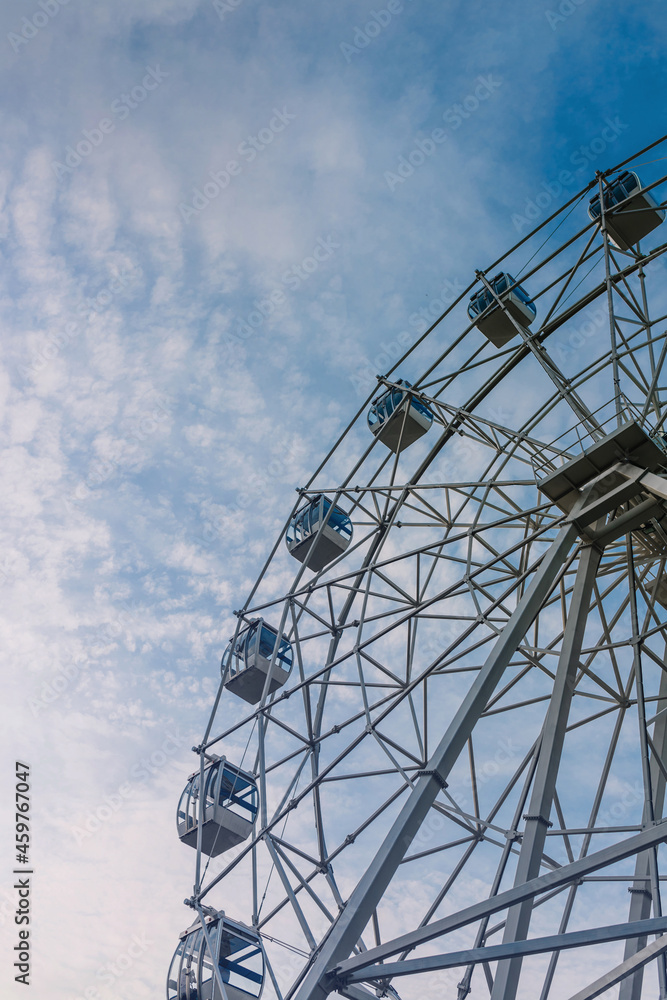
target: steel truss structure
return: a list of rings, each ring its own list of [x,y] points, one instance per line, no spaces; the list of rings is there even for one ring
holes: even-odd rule
[[[254,927],[267,963],[264,989],[281,1000],[325,1000],[332,992],[356,1000],[373,996],[585,1000],[604,994],[626,1000],[667,995],[667,922],[661,900],[667,821],[664,811],[667,770],[667,427],[667,297],[665,225],[642,245],[619,251],[609,236],[602,193],[621,168],[651,171],[667,138],[602,174],[483,272],[379,383],[390,390],[407,370],[414,382],[407,392],[435,415],[432,429],[408,448],[389,451],[364,425],[369,398],[299,496],[295,508],[322,493],[349,515],[355,532],[347,551],[316,573],[290,559],[281,534],[238,617],[237,632],[260,616],[293,643],[295,669],[285,685],[250,706],[221,686],[201,747],[200,774],[219,753],[256,777],[260,810],[251,837],[214,860],[198,851],[192,905],[203,923],[211,905]],[[513,320],[517,335],[501,350],[489,343],[464,314],[469,295],[484,285],[504,310],[489,277],[500,268],[517,276],[539,310],[532,332]],[[601,220],[589,220],[585,207],[600,193]],[[218,995],[228,1000],[228,987],[216,969]]]

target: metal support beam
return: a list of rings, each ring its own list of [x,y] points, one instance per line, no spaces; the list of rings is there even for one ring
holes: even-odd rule
[[[663,500],[667,500],[667,480],[651,472],[646,472],[641,479],[641,485],[649,492],[658,498]]]
[[[604,993],[617,983],[622,981],[636,970],[642,967],[667,950],[667,937],[662,936],[627,960],[622,963],[573,996],[568,1000],[592,1000]]]
[[[594,487],[600,484],[605,491],[597,497],[594,492],[590,502],[580,510],[577,516],[578,524],[587,525],[600,518],[611,510],[621,507],[628,500],[632,499],[643,491],[639,481],[646,471],[631,465],[628,470],[619,464],[617,468],[619,477],[623,476],[623,481],[617,486],[608,487],[605,481],[609,481],[616,469],[612,468],[588,484]]]
[[[351,984],[348,986],[342,987],[340,991],[341,994],[350,1000],[376,1000],[376,996],[375,992],[372,993],[355,984]]]
[[[265,840],[266,846],[274,864],[301,928],[305,938],[311,951],[316,948],[316,942],[302,909],[299,904],[293,889],[290,883],[281,861],[273,844],[270,835],[266,835]]]
[[[649,888],[649,878],[652,859],[647,851],[637,857],[635,871],[635,881],[630,889],[631,897],[628,919],[630,923],[648,918],[651,910],[651,894]],[[656,760],[651,759],[651,782],[654,790],[653,807],[655,816],[661,817],[663,813],[665,794],[665,778]],[[619,993],[619,1000],[641,1000],[643,977],[643,965],[634,974],[623,980]],[[659,716],[656,721],[653,739],[657,752],[662,759],[667,759],[667,713]],[[628,937],[625,949],[624,959],[629,959],[645,948],[647,942],[645,936]],[[660,676],[659,699],[655,706],[657,712],[667,704],[667,670]]]
[[[542,732],[538,761],[514,883],[517,887],[539,875],[569,714],[574,692],[592,591],[602,553],[597,548],[587,547],[582,550],[572,593],[552,694]],[[499,963],[490,1000],[515,1000],[521,969],[521,957]],[[506,944],[527,938],[533,904],[531,898],[509,910],[502,943]]]
[[[561,530],[542,561],[531,583],[508,622],[423,773],[416,781],[408,799],[371,864],[351,895],[345,907],[325,938],[318,954],[304,978],[296,996],[298,1000],[325,1000],[333,988],[328,971],[349,956],[442,787],[515,652],[551,590],[565,559],[577,537],[578,532],[575,524],[568,524]]]
[[[662,518],[665,514],[664,505],[658,500],[651,498],[640,503],[619,515],[599,529],[587,529],[586,534],[592,541],[606,546],[620,537],[641,527],[647,523],[653,518]]]
[[[429,955],[421,958],[371,966],[346,978],[346,983],[375,980],[435,971],[471,964],[490,962],[512,957],[543,954],[557,950],[583,947],[625,939],[629,932],[644,936],[667,931],[667,916],[640,921],[630,925],[625,923],[542,937],[459,951],[441,955]]]
[[[614,310],[613,287],[611,274],[612,266],[610,255],[610,244],[606,218],[606,208],[604,198],[604,182],[602,173],[598,171],[597,175],[599,192],[600,218],[600,226],[603,242],[605,266],[605,282],[607,294],[611,348],[611,356],[616,413],[618,426],[621,426],[623,419],[619,370],[617,335]]]
[[[593,872],[641,852],[667,840],[667,819],[623,841],[605,848],[545,874],[526,883],[484,900],[408,933],[343,962],[334,970],[338,978],[386,959],[400,952],[409,951],[418,946],[492,914],[501,911],[543,892],[555,889],[576,881]]]
[[[667,479],[666,479],[647,469],[630,462],[617,462],[592,482],[603,481],[607,477],[614,475],[621,477],[631,486],[635,486],[637,492],[643,489],[659,500],[667,500]],[[576,516],[580,516],[589,508],[582,508]],[[592,519],[598,514],[593,514],[588,520]]]

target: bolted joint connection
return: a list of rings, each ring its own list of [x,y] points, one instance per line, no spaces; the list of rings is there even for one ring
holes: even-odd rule
[[[540,815],[535,815],[526,814],[522,817],[526,821],[536,821],[541,823],[548,828],[552,828],[553,823],[544,817]]]
[[[422,769],[416,772],[415,777],[433,777],[444,791],[448,786],[448,782],[440,775],[438,771]]]

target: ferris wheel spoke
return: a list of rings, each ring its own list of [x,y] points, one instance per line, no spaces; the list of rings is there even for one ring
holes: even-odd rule
[[[285,850],[282,850],[275,838],[271,838],[272,843],[276,852],[282,859],[297,880],[302,888],[309,896],[315,904],[325,916],[330,923],[334,922],[335,918],[333,914],[325,905],[321,898],[313,889],[308,881],[303,876],[296,866],[290,859]],[[318,868],[322,863],[316,863]]]
[[[627,367],[624,363],[619,353],[619,369],[621,373],[625,374],[630,381],[640,393],[644,393],[648,391],[649,385],[640,368],[636,367],[636,374]],[[619,339],[622,344],[625,344],[622,334]]]
[[[275,846],[269,836],[266,840],[266,845],[280,879],[286,892],[293,911],[296,916],[304,936],[309,946],[311,952],[316,948],[317,944],[302,909],[297,900],[295,891],[293,890]],[[299,882],[302,888],[306,886],[306,882]]]
[[[619,283],[615,286],[615,291],[617,295],[623,302],[634,316],[634,318],[617,316],[617,322],[623,322],[634,323],[640,325],[642,329],[647,329],[649,325],[649,321],[639,297],[627,278],[623,277]],[[639,271],[637,276],[639,279]]]
[[[563,275],[562,286],[556,295],[553,302],[545,315],[544,326],[548,323],[552,316],[556,313],[559,306],[572,281],[579,273],[581,267],[593,256],[598,252],[596,247],[591,254],[591,248],[596,240],[597,232],[593,230],[577,259],[572,265],[568,273]]]

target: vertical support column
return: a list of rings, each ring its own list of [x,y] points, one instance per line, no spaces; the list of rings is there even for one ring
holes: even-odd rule
[[[648,919],[651,911],[650,864],[650,853],[646,851],[638,855],[635,867],[635,880],[629,890],[631,894],[628,921]],[[654,791],[654,812],[656,817],[662,816],[664,808],[665,790],[665,777],[655,761],[651,761],[651,774]],[[622,981],[619,994],[619,1000],[642,1000],[643,966],[631,976]],[[657,721],[654,736],[655,748],[662,759],[667,759],[667,712]],[[624,955],[624,960],[631,958],[647,945],[647,938],[633,938],[627,940]],[[667,707],[667,669],[661,677],[659,700],[655,705],[658,711]]]
[[[421,776],[417,778],[409,797],[372,862],[322,943],[320,950],[305,973],[297,993],[297,1000],[325,1000],[335,987],[329,973],[340,961],[348,957],[372,915],[451,770],[509,663],[552,589],[565,560],[578,535],[577,527],[570,522],[561,530],[542,561],[531,583],[521,599]]]
[[[646,324],[645,328],[647,337],[649,356],[651,375],[651,385],[656,387],[649,394],[646,401],[647,406],[652,406],[656,420],[660,420],[661,410],[659,395],[657,388],[658,382],[656,376],[656,366],[654,349],[652,325],[650,320],[648,300],[646,289],[645,273],[642,264],[640,263],[638,275],[641,291],[643,318]]]
[[[542,857],[565,735],[593,587],[602,552],[591,545],[582,550],[572,595],[552,694],[543,729],[538,762],[515,878],[515,885],[520,885],[539,875]],[[492,1000],[513,1000],[517,990],[522,962],[521,957],[499,962],[491,996]],[[503,942],[513,942],[527,937],[533,903],[532,899],[511,908],[508,913]]]
[[[632,537],[627,535],[628,581],[632,627],[633,651],[633,668],[637,701],[638,723],[644,793],[644,824],[652,826],[654,822],[653,787],[650,767],[649,744],[646,722],[646,707],[643,675],[642,648],[637,611],[636,580],[632,541]],[[654,916],[662,916],[662,907],[659,878],[657,847],[648,852],[652,907]],[[657,967],[660,989],[660,1000],[667,1000],[667,970],[664,952],[657,957]]]
[[[202,852],[203,829],[205,818],[205,753],[202,747],[199,751],[200,760],[199,781],[199,797],[197,838],[196,849],[196,866],[194,892],[194,896],[198,897],[201,890],[201,874]]]
[[[621,427],[623,420],[623,408],[621,399],[620,378],[619,370],[617,336],[613,297],[613,288],[611,276],[609,237],[607,227],[604,199],[605,186],[602,173],[597,172],[600,206],[600,224],[604,247],[605,269],[605,277],[609,315],[611,350],[612,371],[615,405],[617,418],[617,425]]]
[[[637,856],[635,868],[635,880],[629,889],[631,896],[628,920],[645,919],[650,916],[652,903],[651,878],[654,857],[652,852],[647,851]],[[650,781],[653,791],[652,810],[644,809],[643,822],[648,823],[652,818],[661,817],[664,809],[665,791],[665,776],[653,758],[650,763]],[[621,982],[618,1000],[642,1000],[643,966]],[[664,761],[667,757],[667,711],[656,720],[653,742],[657,753]],[[624,960],[631,958],[647,945],[647,938],[633,938],[627,940],[624,955]],[[656,714],[667,707],[667,668],[660,678],[659,699],[655,706]]]

